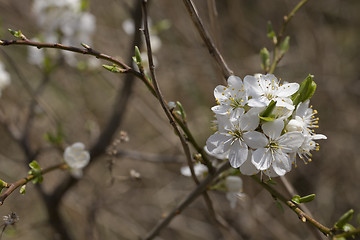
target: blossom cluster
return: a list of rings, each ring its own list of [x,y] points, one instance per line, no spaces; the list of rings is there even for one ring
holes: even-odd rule
[[[211,108],[217,118],[215,120],[217,131],[209,137],[205,146],[211,155],[228,158],[232,167],[239,168],[242,174],[251,175],[262,172],[270,177],[282,176],[291,170],[292,164],[296,164],[296,155],[306,162],[311,160],[311,151],[320,149],[316,141],[327,137],[321,134],[315,134],[313,128],[317,127],[318,119],[314,116],[317,112],[309,106],[310,99],[315,90],[316,86],[310,75],[301,85],[297,83],[281,83],[273,74],[262,75],[257,73],[255,76],[246,76],[243,80],[236,76],[230,76],[227,81],[227,86],[218,85],[213,92],[218,104]]]
[[[84,10],[83,5],[84,1],[78,0],[66,0],[62,1],[54,0],[35,0],[33,3],[32,11],[36,17],[37,23],[43,33],[37,37],[36,41],[57,42],[67,45],[76,46],[81,44],[79,43],[85,43],[89,45],[92,43],[91,39],[95,29],[95,16]],[[29,62],[42,66],[44,59],[44,52],[30,47],[30,51]],[[77,61],[73,52],[64,52],[64,58],[70,65],[74,65]]]

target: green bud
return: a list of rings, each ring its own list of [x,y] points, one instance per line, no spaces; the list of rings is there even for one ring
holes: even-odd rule
[[[104,68],[112,72],[117,73],[121,73],[125,72],[125,70],[118,67],[114,64],[112,66],[108,65],[102,65]]]
[[[139,49],[136,45],[135,48],[135,63],[138,65],[142,63],[141,54]]]
[[[347,223],[352,219],[354,212],[353,208],[352,210],[351,208],[350,210],[340,217],[338,221],[334,224],[334,228],[337,229],[342,229],[345,225]]]
[[[180,116],[181,116],[183,121],[186,121],[186,113],[182,105],[178,100],[176,103],[176,104],[178,107],[180,112]]]
[[[26,185],[22,185],[19,191],[21,195],[22,194],[25,194],[26,192]]]
[[[280,46],[280,50],[281,54],[282,55],[288,51],[289,47],[290,38],[291,37],[287,36],[286,37],[283,41]]]
[[[277,42],[277,40],[275,30],[274,32],[273,27],[271,21],[268,21],[267,24],[267,37],[271,39],[275,45]]]
[[[260,50],[261,66],[261,67],[264,71],[268,72],[268,71],[270,67],[270,55],[268,50],[266,49],[268,48],[264,48]]]
[[[297,106],[300,102],[304,102],[312,97],[316,89],[316,84],[313,80],[314,76],[309,74],[309,76],[301,83],[298,91],[292,95],[291,99],[292,99],[294,105]]]
[[[29,175],[33,175],[34,177],[32,181],[34,184],[39,183],[41,183],[43,181],[43,177],[41,173],[41,169],[37,161],[33,160],[29,165],[29,166],[31,169],[28,173]]]
[[[21,34],[23,33],[19,30],[17,31],[10,29],[7,30],[15,37],[20,39],[25,40],[27,39],[24,34]]]
[[[88,45],[84,43],[81,43],[82,46],[86,49],[90,49],[92,48]]]

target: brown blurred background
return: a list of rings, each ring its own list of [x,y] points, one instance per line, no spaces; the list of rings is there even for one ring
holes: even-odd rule
[[[309,74],[315,75],[317,90],[311,103],[318,112],[320,128],[315,131],[324,134],[329,138],[320,142],[320,151],[314,153],[312,163],[305,165],[299,159],[298,168],[285,175],[300,195],[316,193],[316,199],[307,205],[316,219],[329,227],[348,209],[353,208],[356,214],[360,214],[360,150],[359,146],[360,136],[360,70],[360,2],[356,0],[314,0],[308,2],[295,16],[288,26],[286,33],[291,37],[289,50],[280,63],[275,73],[277,77],[290,82],[300,82]],[[184,163],[158,163],[149,161],[149,154],[155,154],[155,159],[164,158],[168,161],[185,161],[180,143],[170,127],[160,106],[139,80],[135,79],[136,83],[122,124],[115,135],[116,139],[120,130],[126,131],[131,141],[115,146],[118,151],[144,153],[140,160],[127,157],[116,158],[106,155],[92,164],[84,176],[62,199],[60,209],[68,230],[74,239],[137,239],[146,235],[167,212],[171,211],[195,186],[191,179],[180,175],[180,168]],[[152,0],[149,14],[154,24],[166,18],[172,27],[159,33],[163,47],[156,53],[157,63],[156,70],[159,84],[167,101],[180,101],[186,110],[189,125],[199,143],[204,144],[211,131],[209,127],[213,116],[209,108],[214,105],[213,89],[224,82],[221,73],[213,61],[190,20],[182,1]],[[117,90],[121,89],[124,77],[101,69],[80,71],[64,64],[51,74],[51,81],[40,97],[51,109],[53,115],[62,122],[67,145],[82,140],[88,147],[93,144],[100,131],[104,128],[111,113]],[[232,70],[242,78],[249,74],[261,72],[259,50],[265,46],[270,50],[272,45],[266,34],[267,21],[272,21],[275,30],[280,30],[283,15],[288,14],[298,1],[282,0],[260,1],[221,0],[216,2],[218,13],[217,30],[210,26],[208,1],[195,1],[205,23],[217,41],[220,50]],[[230,224],[243,239],[316,239],[311,231],[286,206],[283,213],[275,204],[271,196],[248,177],[244,177],[244,192],[249,196],[233,210],[222,192],[210,192],[216,211]],[[15,128],[22,129],[31,99],[17,76],[18,71],[33,88],[41,81],[42,71],[27,61],[27,48],[20,45],[0,48],[0,58],[11,75],[12,83],[2,94],[0,101],[0,109]],[[96,32],[92,47],[101,52],[127,60],[131,38],[120,26],[124,20],[131,17],[129,11],[135,1],[104,1],[90,0],[90,12],[96,16]],[[26,195],[12,194],[0,208],[1,217],[14,211],[21,217],[14,231],[9,226],[2,239],[57,239],[47,220],[47,212],[33,184],[28,184]],[[160,235],[158,239],[226,239],[211,221],[203,200],[199,198],[173,221]],[[11,0],[1,0],[0,6],[1,39],[12,39],[6,28],[19,29],[30,39],[40,31],[31,12],[31,1]],[[25,176],[28,171],[21,148],[8,133],[5,126],[0,125],[0,178],[10,182]],[[41,166],[45,167],[62,161],[62,153],[45,141],[43,136],[47,132],[55,132],[55,126],[44,112],[38,110],[30,134],[31,149],[46,148],[37,159]],[[67,172],[58,171],[46,175],[43,186],[45,192],[50,192],[67,176]],[[132,168],[141,174],[141,180],[131,179],[129,172]],[[16,63],[17,69],[9,61],[6,54]],[[113,162],[111,173],[108,164],[112,158]],[[283,190],[279,179],[277,189]],[[351,223],[358,225],[355,218]]]

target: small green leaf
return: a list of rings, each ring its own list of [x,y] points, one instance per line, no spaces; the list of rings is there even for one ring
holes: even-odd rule
[[[266,122],[271,122],[275,120],[275,118],[269,117],[265,117],[259,116],[260,119],[265,121]]]
[[[281,54],[282,55],[288,51],[289,47],[290,38],[291,37],[287,36],[286,37],[283,41],[280,46],[280,50]]]
[[[114,64],[112,66],[108,65],[102,65],[104,68],[112,72],[117,73],[121,73],[125,72],[125,70],[120,68]]]
[[[342,229],[346,223],[347,223],[352,219],[354,212],[354,211],[355,210],[351,209],[348,211],[340,217],[338,221],[334,224],[334,227],[337,229]]]
[[[266,49],[268,48],[262,48],[260,51],[261,67],[264,71],[268,72],[268,71],[270,67],[270,55],[268,50]]]
[[[300,198],[302,198],[298,195],[294,195],[296,196],[293,196],[292,201],[296,203],[297,204],[301,203],[300,202]]]
[[[19,189],[20,194],[25,194],[26,192],[26,185],[25,184],[21,186],[20,191]]]
[[[267,24],[267,37],[271,39],[274,43],[275,45],[277,41],[275,30],[274,32],[273,27],[271,21],[268,21]]]
[[[282,213],[284,213],[284,209],[280,201],[276,200],[275,199],[275,203],[279,209],[280,209]]]
[[[304,102],[312,97],[316,89],[316,84],[313,80],[314,76],[309,74],[307,78],[301,83],[298,91],[291,96],[293,103],[296,107],[300,102]]]
[[[178,100],[176,103],[176,104],[178,107],[180,111],[180,115],[183,121],[186,121],[186,113],[182,105]]]
[[[270,117],[270,116],[276,105],[276,101],[274,101],[272,100],[264,111],[260,114],[260,118],[262,119],[261,117],[265,118]],[[264,118],[263,120],[265,120]]]
[[[311,194],[300,198],[300,203],[304,203],[309,202],[315,199],[315,194]]]
[[[352,231],[356,229],[355,227],[348,223],[347,223],[343,226],[342,230],[345,232]]]
[[[37,161],[35,160],[33,160],[29,165],[29,167],[33,170],[41,170],[41,169]]]
[[[141,54],[139,49],[136,45],[135,47],[135,60],[136,64],[140,64],[142,61]]]

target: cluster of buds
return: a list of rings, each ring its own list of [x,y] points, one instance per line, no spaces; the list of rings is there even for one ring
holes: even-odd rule
[[[318,144],[314,141],[327,138],[323,135],[314,133],[313,128],[317,127],[318,119],[314,116],[317,112],[309,106],[310,99],[315,91],[316,85],[311,74],[300,84],[296,83],[282,83],[272,74],[263,75],[259,74],[254,76],[246,76],[243,81],[237,76],[229,76],[227,86],[220,85],[215,88],[214,93],[217,103],[212,109],[216,117],[216,132],[207,139],[206,147],[211,155],[229,159],[231,166],[235,168],[239,168],[242,174],[251,175],[262,172],[270,177],[282,176],[291,170],[292,164],[296,164],[296,155],[306,162],[311,160],[311,151],[319,149]]]

